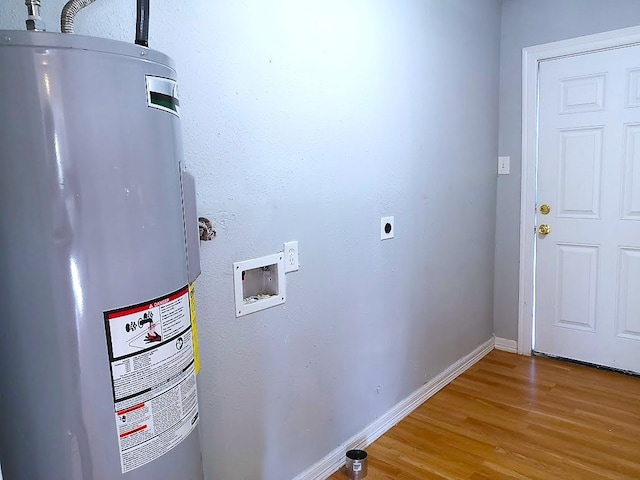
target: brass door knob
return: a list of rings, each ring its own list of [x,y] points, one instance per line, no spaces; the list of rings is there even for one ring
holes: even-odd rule
[[[547,224],[540,224],[538,228],[538,233],[544,236],[545,236],[551,233],[551,227]]]

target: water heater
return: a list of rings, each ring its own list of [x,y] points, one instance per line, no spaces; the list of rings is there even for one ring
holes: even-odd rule
[[[198,232],[193,178],[183,169],[178,88],[173,62],[161,53],[137,45],[97,38],[39,32],[0,31],[0,247],[0,461],[4,480],[201,480],[203,476],[199,440],[196,377],[198,367],[192,282],[199,273]]]

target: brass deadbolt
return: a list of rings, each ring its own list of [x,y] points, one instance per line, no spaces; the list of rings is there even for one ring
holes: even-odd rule
[[[540,212],[541,214],[546,215],[550,213],[551,209],[551,207],[547,204],[543,204],[540,208]]]

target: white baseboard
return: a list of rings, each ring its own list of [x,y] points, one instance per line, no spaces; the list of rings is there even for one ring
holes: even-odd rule
[[[506,338],[495,337],[495,349],[512,353],[518,353],[518,342],[514,340],[504,339]]]
[[[459,360],[429,382],[422,386],[408,397],[401,401],[384,414],[305,471],[294,478],[294,480],[324,480],[344,465],[346,451],[353,449],[363,449],[371,444],[427,400],[494,349],[496,341],[492,338],[477,348],[472,352]]]

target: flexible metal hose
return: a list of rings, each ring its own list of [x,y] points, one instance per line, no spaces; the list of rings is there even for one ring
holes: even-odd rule
[[[69,0],[64,6],[62,11],[60,20],[61,24],[61,33],[74,33],[74,19],[77,13],[82,9],[94,2],[96,0]]]

